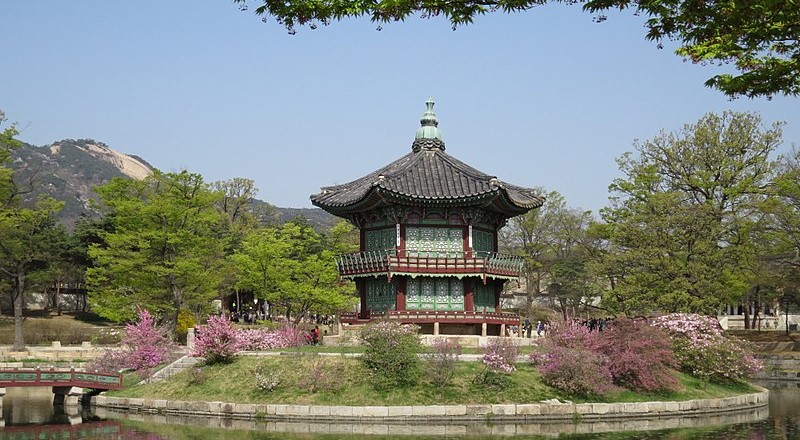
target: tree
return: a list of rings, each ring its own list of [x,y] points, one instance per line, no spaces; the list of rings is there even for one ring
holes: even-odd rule
[[[780,158],[777,175],[771,186],[771,196],[768,201],[766,211],[769,217],[771,228],[764,241],[771,245],[771,252],[764,258],[776,274],[773,281],[787,314],[790,305],[798,303],[800,298],[800,150],[794,148],[790,153]]]
[[[647,16],[647,39],[658,42],[659,49],[663,40],[678,40],[682,45],[675,53],[696,63],[731,64],[739,71],[739,75],[717,74],[706,82],[707,86],[716,88],[730,96],[772,96],[776,94],[795,95],[800,94],[800,25],[800,7],[795,0],[776,1],[770,0],[734,1],[714,0],[707,1],[689,0],[556,0],[561,3],[582,4],[584,9],[597,15],[596,22],[605,20],[605,12],[612,9],[632,9],[637,14]],[[479,0],[447,1],[375,0],[371,1],[335,0],[292,1],[254,0],[256,15],[272,16],[293,34],[297,26],[307,25],[312,28],[350,17],[369,16],[373,22],[402,21],[417,14],[424,18],[443,16],[450,20],[453,28],[473,22],[475,18],[489,13],[502,12],[510,13],[524,11],[545,4],[547,0]],[[249,8],[250,0],[232,0],[244,10]]]
[[[181,307],[209,308],[211,299],[217,297],[221,266],[224,258],[223,245],[218,228],[222,225],[221,212],[215,207],[221,195],[212,191],[199,175],[184,171],[179,173],[156,173],[142,181],[118,178],[96,189],[102,201],[111,212],[113,224],[112,230],[99,232],[104,242],[92,245],[89,250],[94,266],[87,270],[87,283],[92,306],[99,314],[115,321],[131,320],[136,316],[137,306],[159,311],[169,316],[172,329],[176,328]]]
[[[0,272],[11,282],[10,296],[13,307],[15,328],[14,350],[21,351],[25,346],[22,328],[25,295],[29,287],[29,278],[36,272],[47,268],[48,263],[58,258],[56,247],[60,240],[59,230],[53,217],[62,205],[51,199],[40,202],[35,208],[8,208],[0,209]]]
[[[287,318],[293,318],[297,321],[309,312],[334,314],[355,302],[350,284],[340,282],[334,262],[334,252],[325,246],[323,239],[309,226],[297,220],[285,224],[281,227],[268,227],[252,232],[244,241],[241,249],[231,257],[241,274],[239,288],[250,290],[273,306],[278,306],[283,309]]]
[[[526,308],[530,310],[536,298],[547,298],[556,303],[565,318],[569,310],[586,305],[585,298],[593,296],[592,275],[588,269],[591,256],[592,240],[587,234],[588,227],[592,220],[591,212],[583,212],[567,207],[564,197],[555,190],[546,194],[546,203],[540,208],[510,219],[508,226],[501,230],[500,237],[501,245],[510,253],[522,256],[525,260],[524,274],[526,290]]]
[[[677,133],[662,133],[652,140],[634,143],[639,156],[627,153],[617,160],[624,177],[616,179],[611,186],[611,206],[602,212],[613,249],[605,259],[605,272],[614,274],[614,281],[603,299],[604,303],[629,314],[644,313],[656,310],[714,313],[723,305],[740,303],[753,280],[753,259],[756,255],[752,232],[760,227],[761,213],[773,167],[770,155],[781,142],[781,124],[777,123],[768,128],[762,127],[761,118],[755,114],[726,112],[721,116],[709,114]]]
[[[9,165],[11,158],[11,151],[20,144],[14,137],[18,134],[14,124],[0,131],[0,272],[7,282],[14,313],[14,325],[15,329],[14,350],[24,349],[24,337],[22,329],[24,301],[30,275],[46,268],[48,263],[55,258],[53,246],[61,241],[53,217],[60,208],[60,204],[51,199],[41,199],[32,206],[22,206],[21,194],[14,180],[14,174]],[[6,121],[4,112],[0,111],[0,126]]]

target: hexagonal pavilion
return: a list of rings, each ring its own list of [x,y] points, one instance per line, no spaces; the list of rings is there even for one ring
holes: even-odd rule
[[[434,102],[429,99],[410,153],[379,169],[349,183],[321,188],[321,192],[311,196],[312,203],[330,213],[348,220],[360,229],[360,253],[338,256],[337,265],[340,275],[354,280],[360,295],[360,312],[343,314],[340,319],[345,323],[365,323],[380,317],[420,325],[426,334],[500,335],[506,325],[519,324],[519,315],[500,312],[500,295],[504,281],[520,277],[523,263],[521,257],[498,254],[498,230],[511,218],[541,206],[544,200],[535,190],[506,183],[467,165],[447,153],[433,108]]]

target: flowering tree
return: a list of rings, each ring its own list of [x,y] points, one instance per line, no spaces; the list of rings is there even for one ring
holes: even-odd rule
[[[147,309],[139,308],[137,322],[126,325],[125,330],[125,335],[121,341],[122,349],[109,349],[91,363],[88,368],[92,371],[112,372],[127,369],[139,371],[145,370],[155,367],[168,359],[174,345],[169,338],[167,330],[157,325],[154,318]]]
[[[198,333],[195,340],[195,345],[192,355],[196,357],[204,357],[208,363],[218,363],[231,362],[242,347],[242,342],[232,324],[229,320],[222,316],[214,316],[208,319],[207,325],[198,327]]]
[[[652,323],[653,326],[667,330],[671,339],[673,349],[682,371],[707,381],[716,382],[725,382],[745,377],[763,369],[763,365],[755,357],[745,342],[739,339],[725,335],[718,321],[712,317],[695,314],[675,313],[656,318]]]

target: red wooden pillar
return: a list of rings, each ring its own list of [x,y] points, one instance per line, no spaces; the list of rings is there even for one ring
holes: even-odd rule
[[[474,284],[473,279],[464,277],[463,281],[464,287],[464,307],[465,311],[474,311]]]
[[[399,228],[399,238],[400,236],[398,247],[398,256],[405,257],[406,241],[406,225],[400,223]]]
[[[494,288],[494,298],[495,312],[499,313],[501,310],[500,299],[502,291],[502,283],[496,282],[492,282],[492,284]]]
[[[366,281],[362,279],[356,281],[357,288],[359,292],[360,300],[360,308],[359,319],[369,319],[369,313],[366,295]]]
[[[395,277],[397,290],[396,295],[396,311],[406,311],[406,303],[407,281],[407,277],[402,276],[400,277]]]

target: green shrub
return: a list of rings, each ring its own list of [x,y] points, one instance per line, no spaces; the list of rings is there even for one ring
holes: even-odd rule
[[[176,329],[176,336],[179,343],[185,344],[187,340],[188,330],[189,328],[193,328],[197,325],[193,313],[184,309],[179,312],[177,324]]]
[[[379,390],[383,390],[416,385],[419,381],[420,371],[420,362],[418,355],[422,348],[418,333],[418,326],[404,325],[390,321],[379,321],[367,325],[360,331],[360,338],[365,348],[364,353],[361,358],[370,373],[370,379],[373,386]]]

